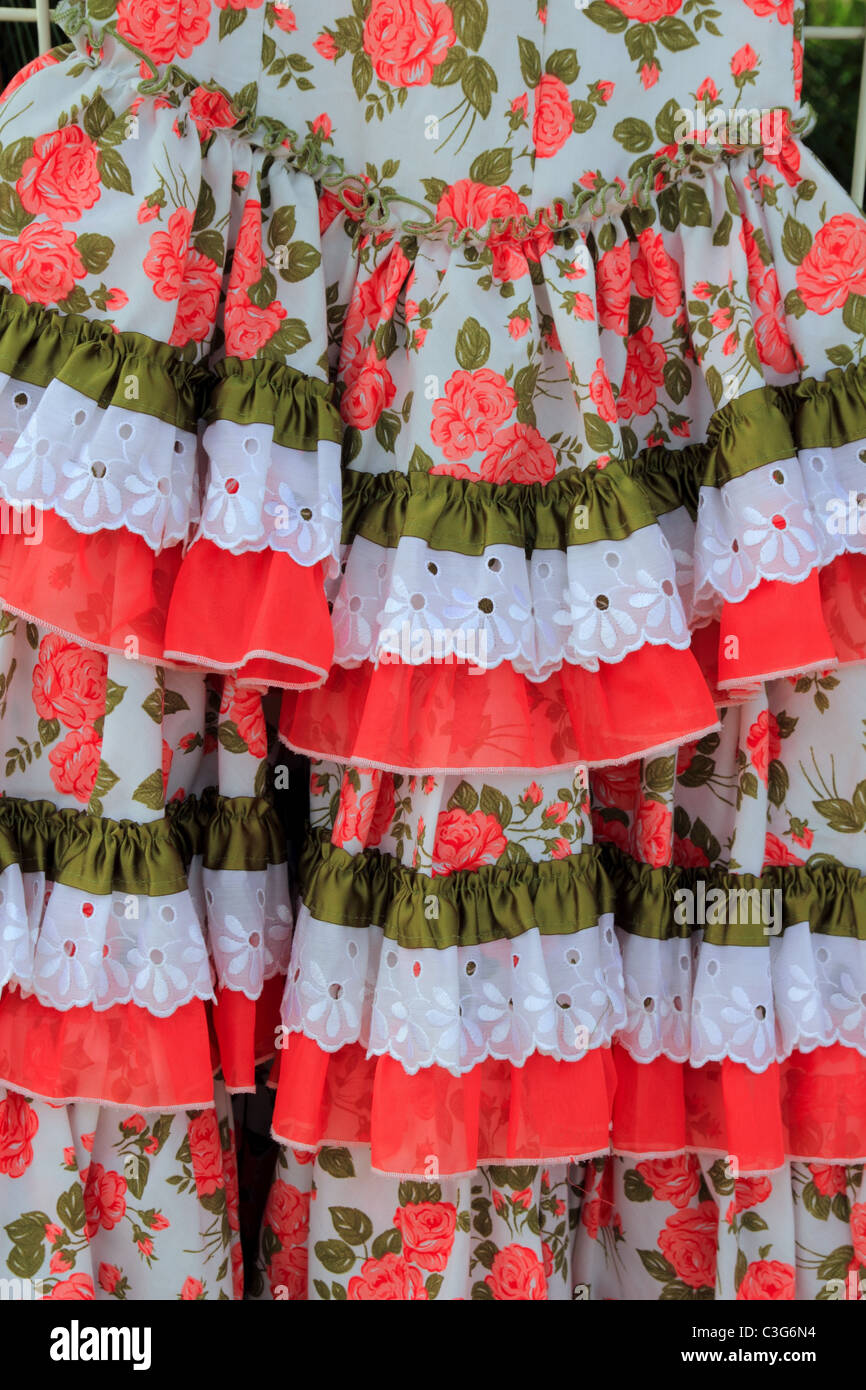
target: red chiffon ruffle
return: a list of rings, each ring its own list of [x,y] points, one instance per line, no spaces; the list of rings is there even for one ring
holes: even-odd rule
[[[758,1075],[730,1060],[695,1068],[664,1059],[638,1064],[620,1045],[592,1051],[580,1062],[565,1063],[533,1054],[522,1068],[489,1059],[461,1078],[434,1066],[411,1076],[391,1057],[368,1058],[358,1044],[328,1055],[303,1035],[292,1035],[280,1056],[273,1133],[283,1144],[300,1148],[357,1143],[370,1144],[372,1168],[383,1172],[419,1176],[467,1173],[484,1163],[534,1163],[575,1158],[613,1151],[646,1157],[694,1149],[734,1160],[740,1172],[774,1169],[791,1157],[837,1163],[862,1161],[866,1153],[866,1058],[838,1044],[798,1054]]]
[[[41,1005],[33,996],[23,997],[18,991],[6,990],[0,1000],[0,1083],[23,1093],[59,1103],[84,1100],[143,1109],[175,1110],[213,1105],[213,1061],[205,1003],[195,999],[164,1020],[131,1003],[98,1012],[87,1006],[61,1012]]]
[[[280,1024],[280,1007],[285,986],[285,976],[277,975],[265,980],[259,998],[253,1002],[239,991],[217,990],[217,1003],[211,1008],[214,1040],[224,1080],[230,1092],[254,1091],[256,1087],[255,1071],[257,1062],[272,1057],[276,1046]]]
[[[0,604],[73,640],[99,649],[171,664],[237,672],[243,680],[295,689],[317,686],[324,679],[333,657],[333,638],[321,565],[302,567],[285,554],[269,551],[232,554],[203,539],[193,544],[184,557],[180,544],[156,553],[139,537],[123,529],[80,535],[52,511],[43,511],[41,544],[13,531],[0,535]]]
[[[717,725],[716,710],[699,666],[690,651],[646,645],[616,664],[604,665],[595,673],[569,664],[543,682],[531,683],[507,664],[480,673],[463,664],[416,666],[393,663],[334,669],[321,690],[283,695],[279,734],[290,747],[309,756],[399,771],[546,769],[583,762],[603,764],[630,760],[671,743],[695,739]]]

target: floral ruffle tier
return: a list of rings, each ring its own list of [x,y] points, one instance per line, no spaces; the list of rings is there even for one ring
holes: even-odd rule
[[[155,8],[126,0],[114,11],[67,7],[72,46],[37,59],[0,107],[3,504],[13,520],[2,536],[9,908],[0,1014],[0,1075],[15,1107],[87,1099],[115,1144],[129,1113],[209,1112],[222,1088],[247,1089],[276,1036],[274,1134],[285,1147],[266,1213],[256,1291],[280,1298],[574,1297],[815,1297],[826,1285],[798,1250],[849,1250],[842,1278],[866,1265],[859,1169],[866,1157],[863,866],[864,542],[859,520],[866,438],[866,221],[800,142],[801,7],[757,0],[686,14],[680,0],[551,0],[512,34],[479,5],[371,0]],[[271,801],[262,693],[271,686],[283,745],[311,758],[311,815],[293,941],[284,838]],[[716,144],[677,141],[677,114],[698,104],[766,116]]]

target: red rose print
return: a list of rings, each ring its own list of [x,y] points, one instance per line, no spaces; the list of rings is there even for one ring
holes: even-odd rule
[[[493,1294],[494,1299],[500,1301],[542,1301],[547,1299],[547,1284],[543,1263],[532,1250],[518,1244],[512,1244],[497,1252],[485,1281]]]
[[[762,781],[766,784],[768,779],[768,771],[770,762],[778,758],[781,750],[781,743],[778,722],[773,714],[765,710],[761,712],[748,731],[746,742],[750,752],[752,764]]]
[[[625,764],[608,766],[592,771],[592,786],[594,794],[601,804],[614,807],[630,813],[635,810],[640,798],[640,766],[636,761]]]
[[[81,1176],[84,1183],[84,1205],[86,1216],[85,1235],[91,1241],[101,1227],[109,1231],[122,1220],[126,1211],[125,1195],[127,1188],[126,1179],[118,1172],[111,1170],[106,1171],[100,1163],[91,1163]]]
[[[28,1101],[18,1093],[9,1091],[0,1105],[0,1174],[14,1178],[20,1178],[33,1160],[33,1149],[31,1141],[37,1132],[39,1124],[37,1115]]]
[[[120,34],[145,53],[157,64],[170,63],[177,56],[185,58],[209,35],[210,0],[120,0],[117,10],[117,29]]]
[[[221,273],[213,260],[190,247],[186,255],[174,326],[169,341],[172,346],[185,346],[189,341],[198,342],[207,337],[215,321],[221,282]]]
[[[718,1213],[715,1204],[706,1200],[693,1209],[680,1211],[668,1218],[658,1238],[658,1247],[673,1267],[678,1277],[691,1288],[711,1287],[715,1284]]]
[[[502,375],[487,368],[472,371],[460,370],[454,372],[445,384],[445,395],[434,402],[432,412],[431,438],[449,460],[465,459],[478,450],[485,448],[491,443],[495,432],[508,418],[516,406],[516,396]]]
[[[455,808],[444,812],[438,817],[433,855],[433,874],[447,875],[458,870],[479,868],[482,864],[494,863],[507,847],[500,823],[494,815],[476,811],[471,813]]]
[[[428,1297],[421,1272],[414,1266],[407,1263],[401,1255],[388,1253],[380,1259],[369,1258],[361,1265],[361,1274],[350,1279],[347,1294],[349,1300],[376,1301],[427,1301]]]
[[[627,333],[631,278],[631,259],[629,246],[627,242],[606,251],[601,257],[596,268],[596,289],[599,326],[611,330],[624,337]]]
[[[853,214],[841,214],[831,218],[816,234],[811,248],[797,269],[796,276],[800,296],[808,309],[823,315],[843,306],[851,293],[866,295],[866,222]]]
[[[224,317],[224,322],[227,353],[245,359],[253,358],[278,330],[282,321],[286,316],[286,310],[277,299],[265,307],[256,306],[245,294],[227,294]]]
[[[24,163],[16,187],[21,202],[28,212],[60,221],[78,219],[84,210],[92,207],[100,197],[101,185],[97,163],[97,149],[93,142],[78,125],[70,125],[38,137],[34,142],[33,153]]]
[[[17,72],[0,94],[0,104],[6,101],[11,95],[28,81],[37,72],[49,66],[57,64],[58,60],[51,52],[47,52],[34,59]]]
[[[556,472],[556,460],[552,450],[542,435],[533,426],[517,423],[501,430],[495,435],[481,461],[480,470],[483,479],[496,483],[514,482],[524,484],[538,483],[547,484]]]
[[[769,269],[754,295],[755,306],[761,311],[754,323],[755,339],[760,360],[782,374],[796,371],[797,360],[789,338],[784,310],[775,270]]]
[[[249,198],[244,206],[235,243],[228,289],[229,295],[244,293],[258,282],[266,262],[262,244],[261,202]]]
[[[850,1218],[851,1234],[855,1257],[861,1265],[866,1265],[866,1202],[852,1204]]]
[[[342,847],[347,843],[356,839],[362,840],[362,832],[365,826],[369,812],[369,804],[365,805],[363,796],[359,797],[347,773],[341,786],[339,810],[335,819],[331,837],[332,843]]]
[[[377,77],[392,86],[403,87],[427,85],[432,81],[435,67],[445,60],[448,50],[456,40],[451,10],[446,3],[434,3],[429,0],[372,0],[363,31],[363,46],[372,61]]]
[[[372,847],[378,846],[384,835],[388,833],[393,819],[395,803],[395,792],[393,778],[390,773],[373,773],[375,793],[375,779],[379,779],[374,809],[366,835],[365,846]]]
[[[680,867],[709,867],[709,859],[706,852],[694,844],[690,838],[682,838],[675,835],[674,839],[673,864]]]
[[[107,659],[105,655],[80,646],[55,633],[50,633],[41,640],[32,680],[32,699],[37,715],[44,720],[57,719],[68,728],[77,729],[92,722],[104,712],[107,674]]]
[[[764,155],[768,162],[776,167],[785,179],[789,186],[794,187],[801,181],[800,168],[800,146],[796,139],[792,137],[788,125],[788,116],[786,112],[782,114],[782,136],[780,146],[777,152],[767,143],[765,143]]]
[[[765,838],[764,865],[786,865],[801,866],[806,862],[793,854],[779,837],[768,831]]]
[[[116,1266],[105,1263],[100,1263],[98,1269],[98,1283],[103,1290],[108,1293],[113,1293],[122,1277],[122,1271]]]
[[[337,58],[338,51],[337,47],[332,37],[328,34],[323,32],[314,40],[313,45],[314,50],[323,58],[327,61],[332,61]]]
[[[267,1268],[268,1281],[273,1297],[289,1301],[307,1301],[308,1251],[306,1244],[301,1243],[287,1246],[274,1254]]]
[[[458,229],[468,228],[486,229],[490,222],[507,224],[488,234],[487,243],[493,256],[492,271],[494,278],[504,281],[514,280],[528,273],[527,259],[538,260],[553,244],[552,232],[546,227],[538,228],[531,236],[518,240],[514,234],[513,221],[526,216],[527,206],[509,186],[492,187],[463,178],[450,186],[438,201],[436,212],[437,219],[453,219]]]
[[[95,1296],[93,1281],[90,1275],[82,1273],[75,1273],[67,1281],[58,1281],[44,1298],[49,1300],[66,1301],[94,1300]]]
[[[759,17],[766,17],[774,15],[783,24],[793,24],[793,14],[794,0],[744,0],[751,10]]]
[[[23,229],[17,241],[0,240],[0,273],[9,280],[11,289],[29,302],[37,302],[45,305],[58,302],[66,298],[74,288],[75,280],[85,278],[87,273],[76,246],[75,233],[54,220],[32,223]]]
[[[409,1261],[425,1270],[439,1272],[445,1270],[453,1246],[456,1227],[456,1207],[449,1202],[409,1203],[397,1209],[394,1216],[394,1224],[401,1233],[403,1242],[403,1255]]]
[[[647,800],[640,805],[634,823],[635,853],[642,861],[654,867],[667,866],[670,861],[673,818],[671,810],[659,802]]]
[[[617,412],[620,418],[646,414],[654,408],[657,398],[657,388],[663,384],[663,369],[667,353],[662,345],[654,341],[651,327],[645,326],[629,338],[627,356],[622,386],[617,403]]]
[[[651,1189],[656,1200],[669,1202],[679,1209],[686,1208],[699,1189],[701,1176],[699,1165],[692,1155],[678,1155],[674,1157],[639,1162],[636,1166],[637,1171]]]
[[[293,11],[290,6],[283,4],[275,4],[273,14],[277,27],[285,32],[290,33],[295,31],[297,27],[296,19]]]
[[[98,772],[101,752],[101,739],[91,725],[71,731],[62,742],[50,749],[49,756],[51,780],[58,792],[72,795],[84,804],[90,800]]]
[[[360,367],[341,399],[340,408],[343,421],[360,429],[366,429],[373,426],[387,407],[393,402],[396,392],[396,387],[385,362],[379,360],[372,347],[363,359]]]
[[[349,314],[354,309],[357,317],[366,322],[371,330],[392,318],[400,291],[411,269],[410,264],[402,248],[396,244],[367,280],[358,283],[353,295],[353,304]]]
[[[310,1195],[279,1179],[272,1184],[265,1211],[264,1220],[275,1233],[283,1246],[305,1242],[308,1235]]]
[[[267,734],[260,693],[252,688],[238,686],[233,676],[224,677],[220,706],[220,716],[229,718],[234,722],[241,737],[246,743],[249,752],[256,758],[265,758],[267,751]]]
[[[734,1199],[728,1210],[727,1219],[729,1221],[740,1212],[748,1209],[765,1201],[772,1193],[772,1182],[765,1176],[737,1178],[735,1184]]]
[[[600,842],[613,844],[618,848],[631,853],[631,839],[629,829],[621,820],[615,817],[606,818],[596,809],[592,814],[593,838]]]
[[[682,282],[679,268],[676,261],[666,251],[662,235],[646,228],[638,238],[639,250],[632,267],[632,276],[636,293],[643,298],[653,298],[660,314],[670,318],[679,310],[682,300]]]
[[[731,60],[731,72],[734,77],[738,77],[749,71],[753,71],[758,66],[758,56],[750,45],[746,44],[734,54]]]
[[[846,1170],[844,1166],[835,1164],[809,1164],[812,1180],[820,1193],[831,1197],[839,1193],[844,1194],[846,1190]]]
[[[535,89],[535,108],[532,135],[537,157],[552,157],[566,142],[573,129],[574,117],[567,88],[561,80],[552,74],[544,73]]]
[[[210,91],[200,86],[193,91],[190,100],[190,115],[196,126],[201,139],[205,138],[214,130],[220,128],[229,128],[236,124],[237,119],[227,98],[222,92]]]
[[[612,423],[617,417],[615,402],[603,359],[598,357],[595,371],[590,379],[589,388],[590,396],[601,419]]]
[[[743,1301],[762,1300],[787,1301],[795,1299],[795,1270],[793,1266],[776,1260],[762,1260],[751,1263],[748,1267],[745,1275],[737,1290],[736,1298]]]
[[[204,1288],[202,1283],[197,1279],[190,1276],[186,1278],[182,1287],[180,1297],[184,1301],[194,1301],[202,1298],[204,1294]]]
[[[216,1116],[212,1110],[205,1110],[189,1121],[188,1134],[191,1157],[191,1163],[199,1196],[211,1195],[224,1186],[222,1154]]]
[[[187,208],[179,208],[170,216],[167,231],[159,230],[152,233],[150,239],[150,249],[143,262],[143,270],[153,282],[153,292],[160,300],[171,301],[178,298],[183,280],[187,253],[194,216]]]
[[[663,17],[677,13],[681,9],[682,0],[608,0],[608,2],[623,13],[627,18],[643,22],[654,22]]]

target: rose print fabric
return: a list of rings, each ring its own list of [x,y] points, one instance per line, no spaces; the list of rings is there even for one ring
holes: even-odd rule
[[[242,1297],[243,1271],[238,1230],[238,1194],[231,1107],[221,1089],[215,1109],[172,1114],[114,1111],[91,1104],[51,1106],[10,1090],[0,1092],[0,1181],[3,1229],[0,1247],[4,1277],[20,1281],[20,1297],[62,1300],[124,1299],[228,1299]]]
[[[639,1299],[730,1300],[859,1299],[866,1255],[861,1165],[795,1164],[751,1176],[735,1176],[720,1162],[711,1165],[691,1153],[637,1161],[611,1157],[572,1167],[484,1167],[462,1181],[371,1180],[356,1150],[325,1148],[315,1155],[286,1152],[281,1159],[265,1213],[259,1261],[251,1296],[276,1300],[624,1300]]]
[[[240,1297],[228,1178],[203,1153],[234,1162],[223,1091],[252,1091],[257,1063],[273,1057],[274,1134],[284,1146],[264,1220],[257,1291],[277,1298],[590,1297],[824,1297],[846,1248],[858,1259],[859,1166],[866,1155],[862,680],[866,643],[861,472],[866,453],[866,221],[801,143],[802,6],[761,0],[548,0],[503,26],[483,0],[73,4],[59,14],[69,39],[13,79],[0,106],[0,713],[5,739],[0,824],[0,1068],[14,1168],[0,1214],[17,1263],[104,1296]],[[289,845],[280,810],[298,754],[310,759],[308,835]],[[50,1176],[54,1132],[77,1165]],[[168,1233],[193,1222],[179,1257]]]

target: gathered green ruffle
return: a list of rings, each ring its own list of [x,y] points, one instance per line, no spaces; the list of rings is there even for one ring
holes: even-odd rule
[[[194,435],[201,420],[225,419],[241,424],[263,423],[272,426],[276,443],[305,451],[314,451],[320,438],[340,442],[342,430],[332,386],[280,363],[226,358],[212,369],[186,362],[174,347],[136,332],[115,333],[110,324],[28,303],[22,297],[0,288],[0,370],[18,383],[44,387],[57,379],[104,408],[113,406],[158,418]]]
[[[115,333],[109,323],[89,320],[78,314],[63,314],[29,302],[4,288],[0,292],[0,371],[21,383],[44,387],[57,379],[104,407],[115,406],[157,417],[183,430],[195,433],[201,412],[202,394],[209,374],[200,367],[185,361],[173,347],[136,332]]]
[[[611,845],[591,845],[566,859],[528,863],[524,858],[439,877],[420,873],[375,848],[353,855],[330,843],[325,832],[310,832],[300,860],[302,901],[314,918],[347,927],[380,927],[386,938],[407,949],[442,948],[516,938],[532,928],[545,935],[571,935],[596,925],[603,914],[613,913],[617,927],[642,938],[687,940],[698,930],[709,945],[767,947],[772,937],[805,920],[813,933],[866,940],[866,879],[858,870],[827,862],[767,868],[761,875],[737,874],[717,869],[657,868],[638,863]],[[676,894],[686,889],[697,906],[702,883],[707,896],[715,889],[725,894],[725,917],[733,907],[739,920],[710,921],[712,900],[705,900],[704,921],[682,921],[684,900]],[[753,895],[770,892],[781,896],[763,899]]]
[[[866,441],[866,360],[830,372],[825,380],[805,380],[780,387],[764,386],[739,396],[717,410],[709,423],[707,441],[675,450],[653,445],[631,460],[615,460],[602,469],[573,467],[558,474],[547,484],[489,483],[418,471],[369,474],[348,468],[343,477],[343,544],[360,537],[392,549],[403,535],[423,539],[431,548],[475,556],[494,543],[514,545],[526,550],[559,549],[604,540],[620,540],[658,521],[663,514],[684,506],[695,520],[701,487],[719,488],[758,469],[797,458],[799,451]]]
[[[225,797],[211,791],[168,806],[165,815],[148,823],[106,818],[40,801],[0,797],[0,872],[15,864],[24,872],[43,872],[51,882],[62,883],[95,895],[122,893],[165,896],[186,890],[189,866],[194,856],[201,856],[204,868],[255,871],[286,861],[284,838],[276,811],[266,799],[254,797]]]
[[[205,421],[226,419],[242,425],[261,423],[272,425],[276,444],[313,452],[319,440],[341,441],[342,429],[339,413],[334,403],[334,389],[327,382],[306,376],[294,368],[277,362],[229,358],[222,361],[214,369],[212,376],[213,383],[204,414]]]

